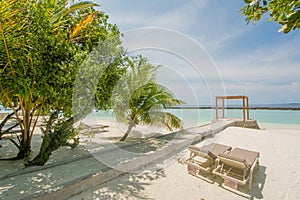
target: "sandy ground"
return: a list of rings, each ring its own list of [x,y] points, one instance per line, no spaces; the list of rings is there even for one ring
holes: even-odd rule
[[[213,138],[209,138],[196,145],[200,147],[205,144],[216,142],[236,147],[244,148],[260,152],[260,165],[259,170],[254,175],[252,190],[249,194],[251,199],[300,199],[300,153],[299,149],[300,133],[300,126],[294,125],[282,125],[262,124],[262,130],[257,130],[232,127],[226,129]],[[178,200],[184,199],[188,200],[201,199],[223,199],[227,200],[242,199],[246,198],[220,187],[221,180],[210,177],[206,177],[214,183],[211,183],[193,176],[187,173],[187,166],[184,161],[188,158],[189,150],[184,150],[183,152],[163,162],[139,172],[127,174],[104,184],[94,187],[71,198],[72,200],[93,199],[154,199],[163,200],[167,199]],[[106,132],[94,135],[93,138],[114,140],[127,128],[113,121],[101,121],[101,124],[109,125]],[[88,154],[80,147],[72,151],[67,148],[63,148],[54,153],[49,163],[52,163],[67,157],[73,157]],[[53,176],[53,179],[48,177],[41,179],[48,174],[47,170],[37,175],[40,179],[31,181],[31,183],[37,182],[41,185],[45,181],[44,187],[57,180],[56,176],[62,179],[71,177],[64,177],[65,171],[60,171],[58,167],[56,171],[50,170],[49,175]],[[13,172],[17,171],[23,168],[22,161],[14,162],[0,162],[1,168],[1,176]],[[130,138],[151,136],[158,132],[164,133],[167,130],[161,130],[139,127],[134,131]],[[0,181],[0,198],[2,194],[8,195],[13,188],[9,188],[9,179],[7,183],[3,185]],[[7,148],[12,146],[2,142],[3,147],[0,149],[2,157],[8,156],[14,151]],[[34,142],[39,143],[39,137],[35,137]],[[99,123],[89,121],[91,125]],[[87,168],[80,168],[84,171]],[[29,176],[25,179],[32,179]],[[92,167],[96,167],[91,162]],[[19,187],[23,187],[20,182]]]
[[[300,173],[299,169],[300,163],[300,156],[299,145],[300,137],[299,126],[284,126],[265,124],[262,127],[267,129],[257,130],[232,127],[226,129],[212,138],[205,140],[196,146],[201,146],[207,143],[216,142],[229,145],[233,147],[239,147],[260,152],[260,165],[259,170],[254,175],[253,184],[249,199],[287,199],[300,199]],[[242,199],[246,198],[220,187],[221,181],[212,177],[207,177],[213,181],[213,184],[193,176],[187,173],[186,166],[182,161],[188,157],[188,149],[177,156],[164,163],[160,163],[161,169],[150,170],[151,168],[135,174],[128,174],[105,184],[91,189],[71,198],[72,200],[87,199],[155,199],[161,200],[168,199],[178,200],[185,199],[209,199],[223,199],[227,200]]]

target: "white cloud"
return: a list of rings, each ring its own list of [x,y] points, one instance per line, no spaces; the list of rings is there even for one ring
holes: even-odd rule
[[[132,28],[152,27],[159,27],[173,29],[189,35],[199,43],[194,45],[181,38],[163,35],[159,36],[148,34],[141,35],[137,34],[130,38],[132,44],[136,45],[128,48],[140,47],[144,45],[155,48],[155,44],[160,43],[167,50],[176,50],[173,55],[170,51],[162,51],[157,54],[143,52],[154,64],[161,64],[175,71],[179,76],[167,72],[162,75],[168,84],[186,99],[192,98],[192,92],[185,92],[185,88],[190,87],[181,81],[188,80],[197,95],[206,94],[203,80],[207,78],[209,87],[215,90],[213,95],[221,92],[219,72],[226,85],[226,92],[234,94],[239,93],[251,94],[256,101],[275,101],[275,99],[268,99],[268,95],[282,94],[279,100],[284,100],[289,102],[300,99],[299,89],[300,77],[300,63],[298,45],[300,41],[300,36],[292,33],[285,35],[277,33],[278,26],[273,23],[268,24],[264,22],[254,25],[246,25],[244,18],[238,10],[244,2],[231,1],[227,2],[220,2],[204,0],[198,1],[194,0],[190,1],[143,1],[133,0],[123,1],[111,0],[102,2],[104,11],[110,15],[112,22],[118,24],[123,32]],[[177,53],[187,59],[187,62],[175,56]],[[193,65],[201,69],[200,74],[195,72]],[[208,52],[201,46],[202,44]],[[213,61],[209,55],[213,56]]]
[[[300,82],[292,82],[291,85],[296,87],[300,87]]]
[[[123,43],[125,47],[127,47],[129,52],[133,51],[132,54],[141,54],[147,57],[151,63],[162,66],[158,72],[158,78],[161,83],[173,90],[176,95],[181,98],[189,104],[197,105],[197,99],[201,99],[202,104],[209,104],[212,96],[225,93],[222,81],[220,78],[218,70],[205,50],[192,39],[178,32],[166,29],[156,28],[145,28],[127,32],[124,34]],[[206,95],[206,99],[202,97]]]

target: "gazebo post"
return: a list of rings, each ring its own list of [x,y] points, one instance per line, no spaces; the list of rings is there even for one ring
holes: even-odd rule
[[[224,103],[224,98],[222,98],[222,116],[223,120],[225,117],[225,113],[224,108],[225,108]]]
[[[243,117],[244,123],[246,118],[245,113],[246,115],[245,110],[245,98],[244,95],[242,99],[243,101]]]
[[[250,119],[249,114],[249,104],[248,97],[246,97],[246,101],[247,111],[247,120],[249,120]]]
[[[218,97],[216,97],[216,120],[218,120]]]

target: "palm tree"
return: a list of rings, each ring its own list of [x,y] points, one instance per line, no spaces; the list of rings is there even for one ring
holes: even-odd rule
[[[167,88],[155,82],[155,73],[157,68],[147,62],[146,58],[140,57],[134,57],[133,60],[128,59],[128,62],[130,69],[124,77],[116,90],[113,105],[113,110],[116,120],[128,124],[127,130],[120,141],[125,141],[132,129],[139,124],[145,125],[147,124],[163,126],[167,127],[171,132],[174,128],[182,128],[182,121],[176,116],[171,113],[166,111],[166,108],[178,105],[185,103],[178,99],[174,98],[174,94]]]

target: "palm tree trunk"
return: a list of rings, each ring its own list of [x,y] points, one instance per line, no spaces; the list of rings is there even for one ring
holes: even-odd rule
[[[132,129],[135,125],[135,123],[131,120],[128,126],[128,128],[126,132],[120,140],[121,141],[125,141]]]

